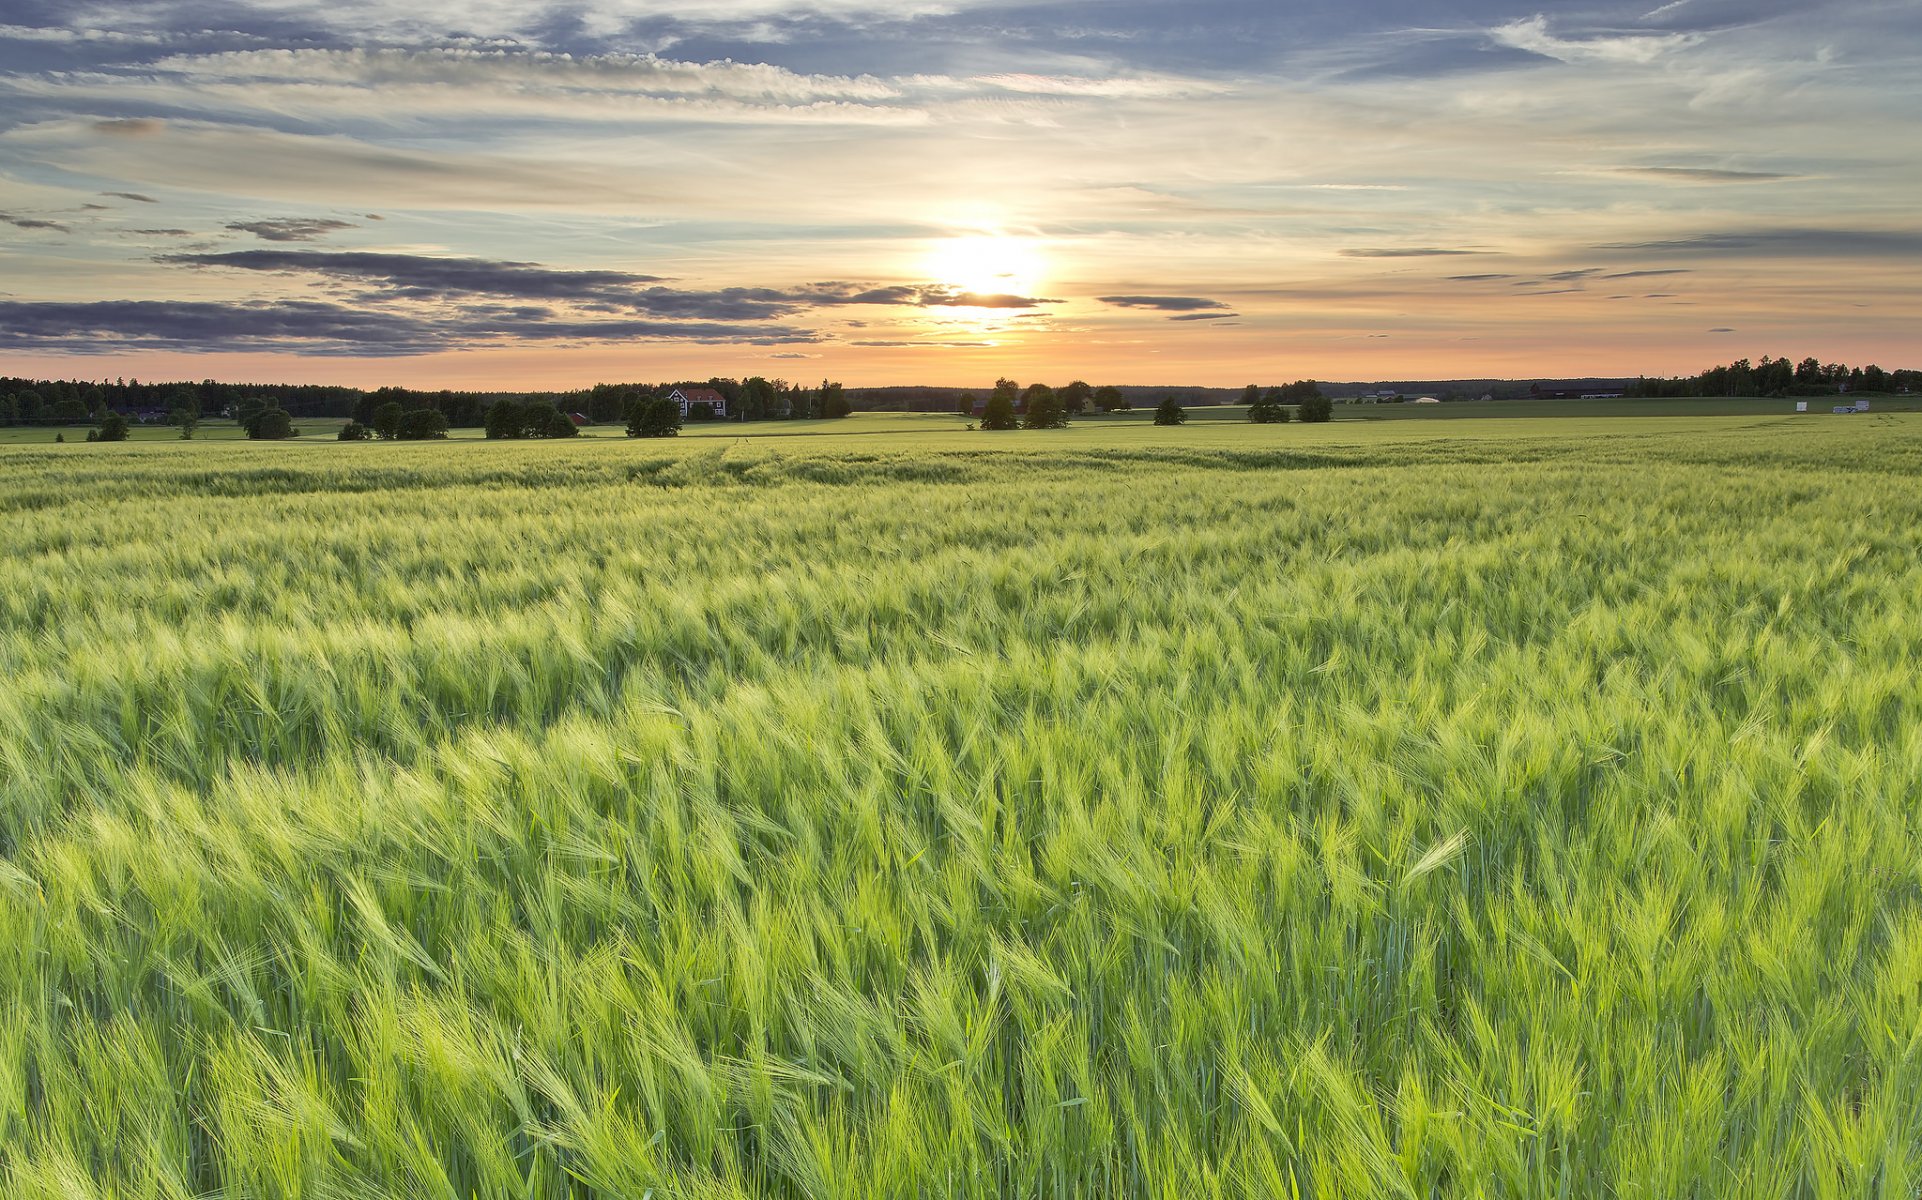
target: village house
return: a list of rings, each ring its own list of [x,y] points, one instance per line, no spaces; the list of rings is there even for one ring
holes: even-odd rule
[[[680,414],[684,420],[689,417],[691,408],[695,405],[708,405],[716,418],[726,418],[726,398],[718,391],[712,388],[700,387],[675,388],[667,397],[679,404]]]

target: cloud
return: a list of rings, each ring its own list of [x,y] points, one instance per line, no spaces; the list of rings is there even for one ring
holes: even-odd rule
[[[275,242],[304,242],[317,240],[331,233],[358,227],[354,224],[334,219],[281,218],[227,223],[226,228],[231,231],[252,233],[263,240]]]
[[[166,129],[166,123],[157,119],[135,118],[117,118],[95,121],[92,126],[96,132],[112,136],[129,137],[150,137],[163,133]]]
[[[1171,321],[1187,322],[1214,321],[1226,320],[1238,317],[1238,313],[1228,312],[1230,313],[1186,313],[1171,315],[1167,319]]]
[[[1449,281],[1456,282],[1478,282],[1497,281],[1511,279],[1513,275],[1494,273],[1485,273],[1448,276]]]
[[[1649,241],[1605,243],[1595,248],[1604,251],[1714,255],[1740,255],[1771,258],[1877,258],[1922,255],[1922,230],[1880,230],[1804,228],[1766,228],[1749,231],[1704,233],[1680,238]]]
[[[111,191],[101,193],[103,195],[135,202],[150,204],[156,204],[160,202],[153,197],[137,192]]]
[[[1490,34],[1497,44],[1566,63],[1649,64],[1667,55],[1700,44],[1702,35],[1687,33],[1647,34],[1604,34],[1583,38],[1565,38],[1550,34],[1546,15],[1537,15],[1491,29]]]
[[[1115,295],[1097,297],[1103,303],[1119,307],[1181,313],[1203,310],[1228,309],[1230,305],[1217,300],[1197,297],[1141,295]]]
[[[771,320],[814,308],[868,305],[937,308],[1029,309],[1061,302],[1055,299],[969,292],[936,285],[898,285],[881,287],[841,282],[818,283],[795,288],[733,287],[704,291],[664,287],[662,277],[624,271],[558,269],[535,263],[374,252],[253,250],[232,252],[164,255],[158,261],[178,265],[312,276],[373,287],[372,299],[422,301],[484,296],[575,303],[596,311],[629,310],[666,318],[741,321]]]
[[[1410,247],[1406,248],[1353,248],[1340,250],[1342,257],[1372,259],[1390,259],[1461,256],[1481,254],[1486,252],[1471,249],[1427,247]]]
[[[38,231],[55,231],[63,233],[71,233],[70,228],[57,222],[45,219],[21,216],[0,212],[0,222],[25,230]]]
[[[1607,280],[1613,280],[1668,276],[1693,273],[1690,269],[1682,268],[1672,268],[1670,269],[1659,269],[1637,270],[1613,273],[1601,277]]]
[[[1781,173],[1725,169],[1648,166],[1612,168],[1610,173],[1642,177],[1656,180],[1698,184],[1749,184],[1797,180],[1805,177]]]
[[[310,356],[405,357],[515,343],[675,341],[763,345],[818,341],[812,332],[794,329],[636,320],[583,321],[546,319],[536,310],[476,311],[445,316],[395,313],[312,301],[276,301],[247,303],[138,301],[66,302],[0,301],[0,348],[86,355],[161,350],[201,353],[271,351]]]

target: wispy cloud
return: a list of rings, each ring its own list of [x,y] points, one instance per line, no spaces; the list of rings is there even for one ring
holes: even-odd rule
[[[317,240],[329,234],[358,227],[352,223],[335,219],[295,218],[279,218],[231,222],[224,227],[230,231],[250,233],[263,240],[275,242],[308,242]]]
[[[1805,177],[1782,173],[1712,168],[1697,168],[1654,166],[1611,167],[1611,173],[1664,181],[1699,184],[1753,184],[1779,182],[1801,179]]]
[[[1644,33],[1600,33],[1585,37],[1561,37],[1550,32],[1548,17],[1538,14],[1531,17],[1495,27],[1489,33],[1498,44],[1568,63],[1647,64],[1700,43],[1702,35],[1685,33],[1648,34]]]
[[[1141,295],[1112,295],[1097,297],[1103,303],[1118,307],[1180,313],[1197,311],[1226,309],[1231,307],[1222,301],[1200,297]]]

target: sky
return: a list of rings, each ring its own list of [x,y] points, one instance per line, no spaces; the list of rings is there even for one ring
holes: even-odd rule
[[[334,0],[0,0],[0,374],[538,389],[722,375],[973,386],[996,379],[1150,384],[1678,374],[1761,354],[1922,367],[1922,5],[1912,0],[1599,0],[1566,4],[1391,0],[469,0]]]

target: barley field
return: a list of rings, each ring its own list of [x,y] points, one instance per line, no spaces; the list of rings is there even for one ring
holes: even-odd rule
[[[1849,418],[1707,418],[1103,428],[988,436],[931,420],[924,436],[819,436],[510,444],[161,443],[0,447],[0,1193],[23,1200],[801,1197],[1916,1197],[1922,1159],[1922,415]]]

